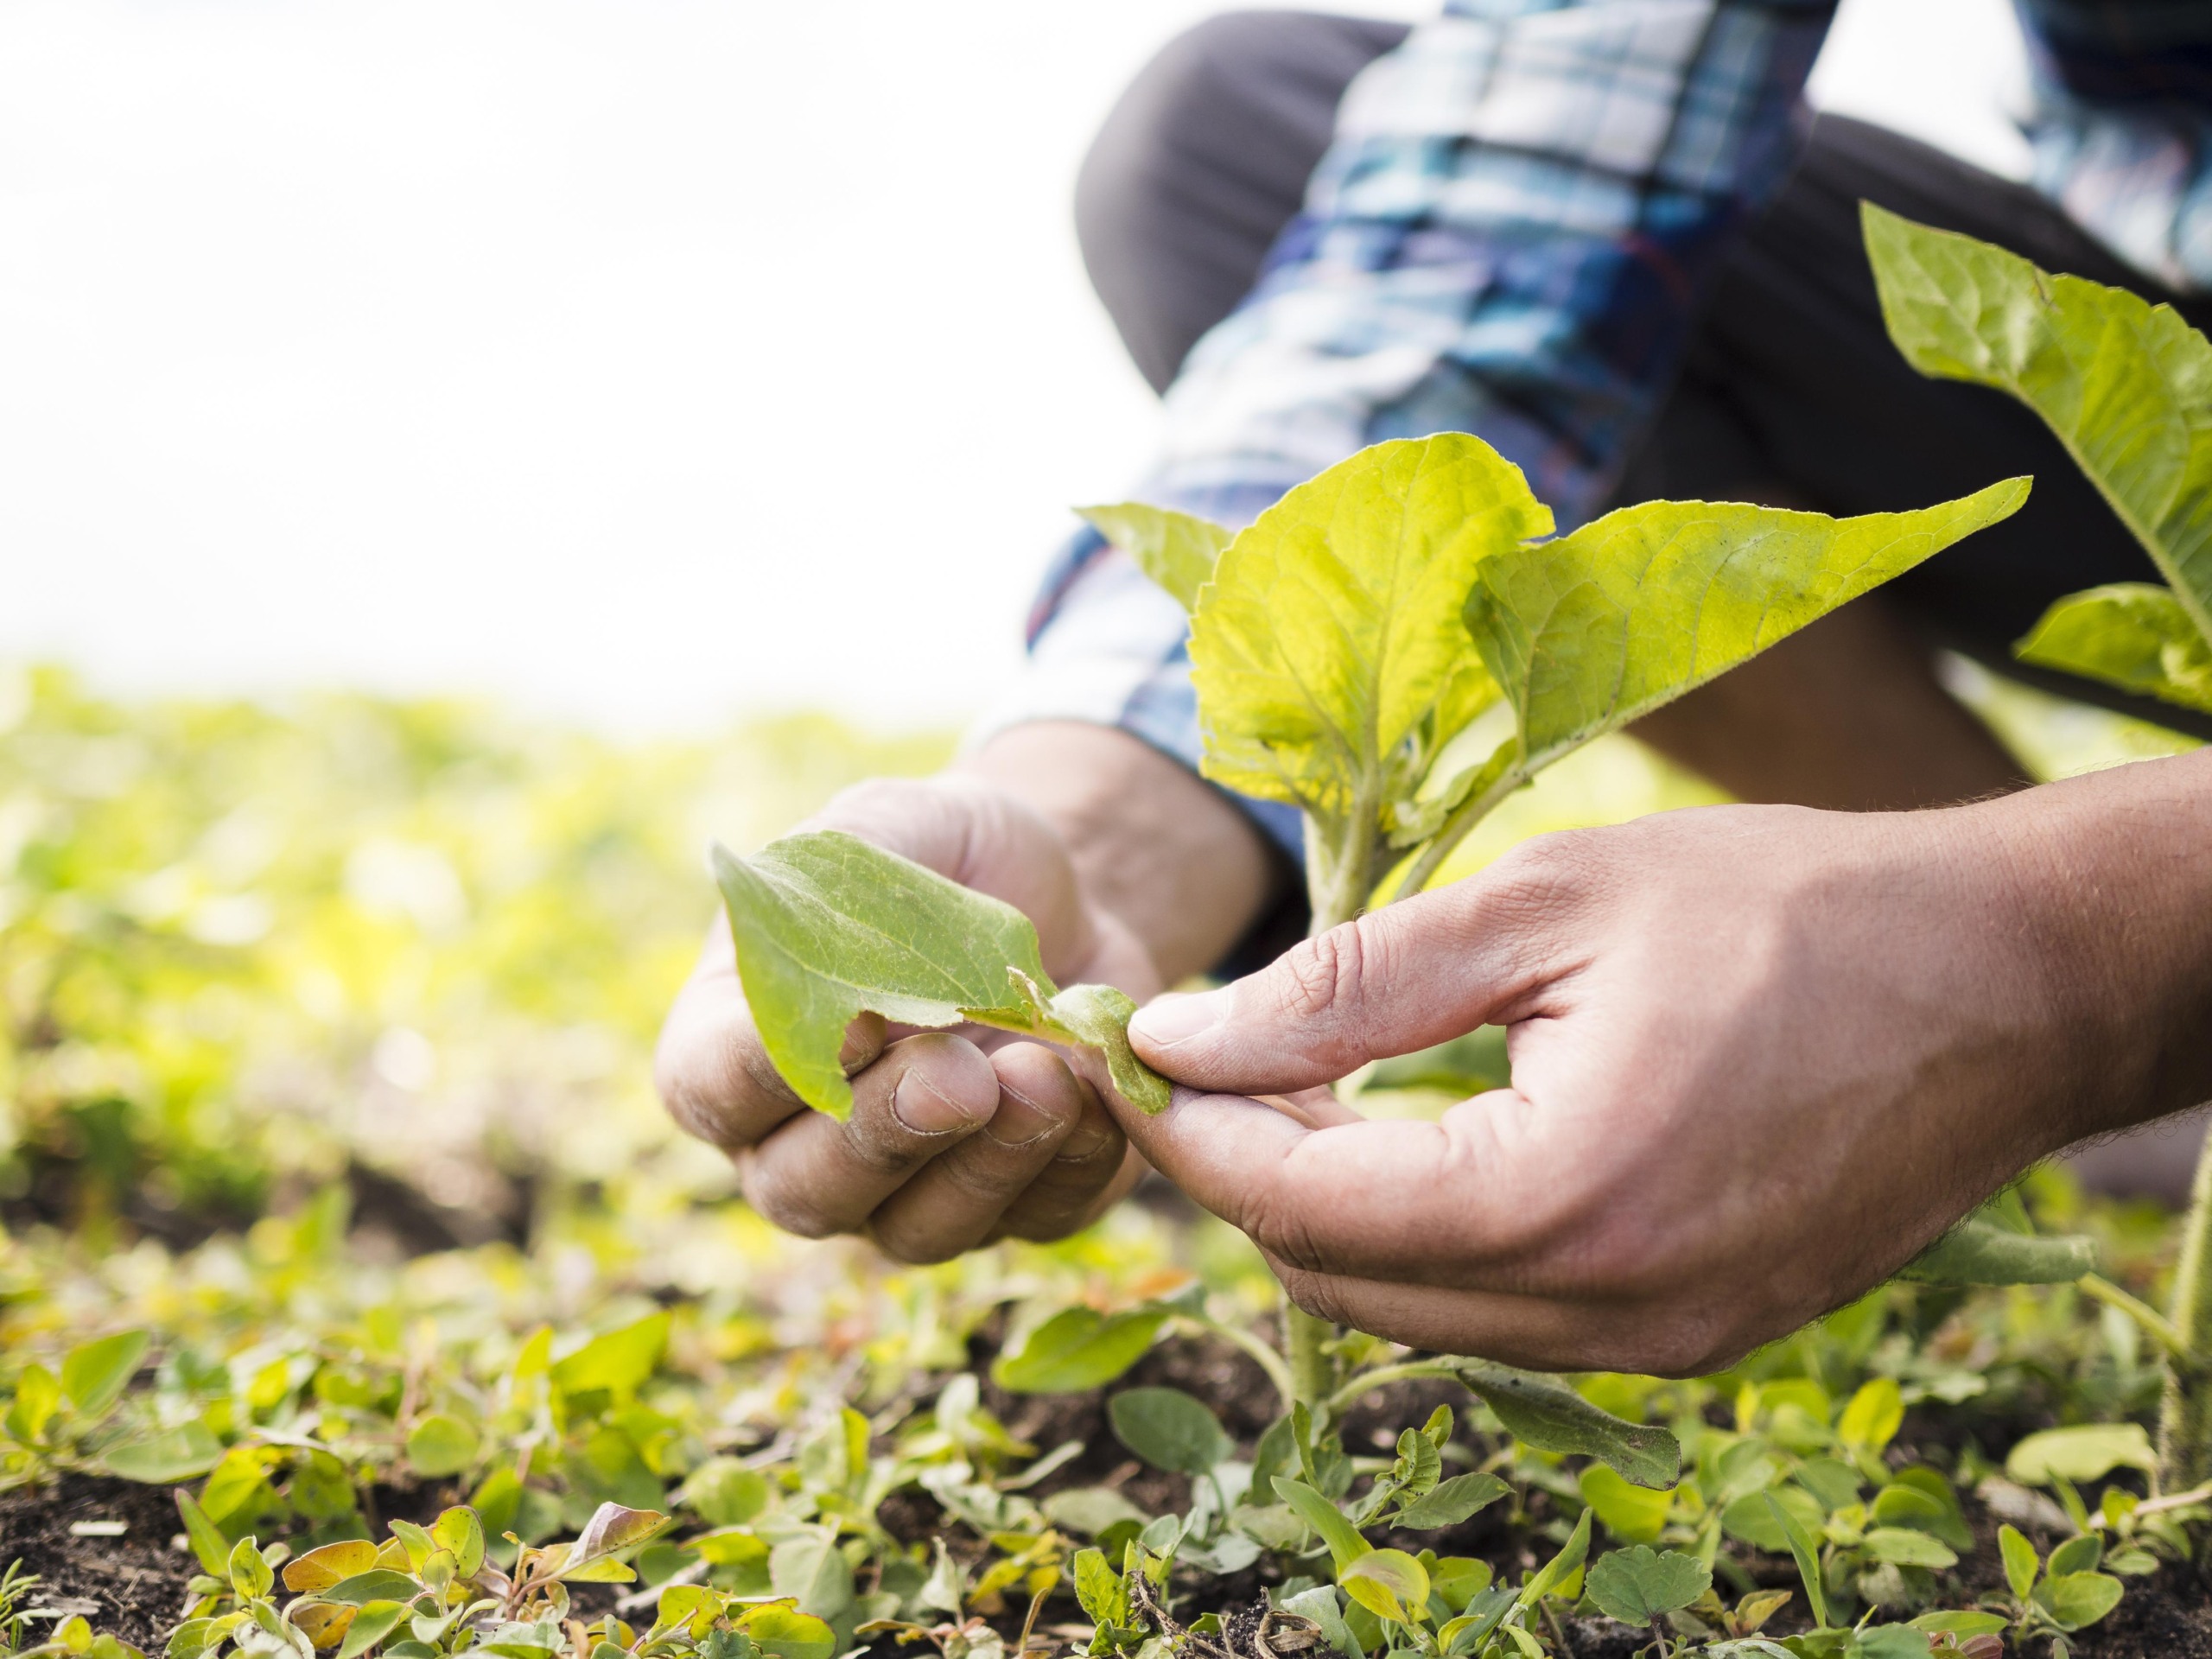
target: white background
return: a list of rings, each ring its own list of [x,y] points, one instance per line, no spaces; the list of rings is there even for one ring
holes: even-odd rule
[[[625,732],[696,730],[742,711],[824,704],[885,726],[945,720],[974,709],[1016,660],[1019,616],[1071,502],[1117,496],[1146,459],[1154,408],[1084,284],[1070,225],[1069,189],[1086,139],[1124,81],[1163,39],[1217,6],[1177,0],[7,0],[0,39],[0,658],[59,658],[118,690],[272,691],[311,685],[481,693]],[[1889,120],[2010,172],[2024,162],[2002,112],[2024,76],[2005,0],[1850,0],[1815,84],[1821,101]],[[1336,8],[1416,16],[1433,6],[1340,3]]]

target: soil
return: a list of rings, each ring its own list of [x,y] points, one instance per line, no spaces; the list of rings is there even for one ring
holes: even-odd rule
[[[167,1489],[72,1474],[50,1488],[0,1493],[0,1567],[16,1558],[41,1579],[32,1605],[75,1605],[94,1624],[153,1653],[175,1620],[196,1563],[180,1545],[174,1500]],[[1086,1449],[1035,1490],[1034,1496],[1087,1484],[1112,1486],[1151,1514],[1179,1510],[1191,1501],[1187,1478],[1154,1471],[1128,1455],[1108,1426],[1104,1395],[1009,1395],[985,1382],[984,1404],[1019,1437],[1044,1450],[1076,1440]],[[2071,1640],[2075,1659],[2212,1659],[2212,1579],[2194,1565],[2168,1565],[2154,1579],[2129,1580],[2126,1596],[2112,1617]],[[1254,1361],[1226,1343],[1178,1342],[1156,1349],[1113,1387],[1176,1386],[1205,1399],[1248,1451],[1277,1408],[1272,1384]],[[1487,1510],[1446,1531],[1375,1534],[1383,1547],[1484,1557],[1516,1577],[1553,1548]],[[1465,1397],[1448,1382],[1402,1382],[1363,1397],[1347,1417],[1344,1440],[1354,1452],[1382,1452],[1404,1424],[1421,1422],[1438,1403],[1464,1409]],[[1179,1575],[1174,1586],[1179,1618],[1245,1608],[1281,1577],[1265,1560],[1243,1573],[1217,1579]],[[1565,1621],[1560,1659],[1632,1659],[1649,1635],[1602,1619]],[[879,1512],[887,1530],[904,1541],[921,1541],[945,1531],[944,1516],[925,1493],[894,1492]],[[1969,1496],[1964,1502],[1978,1541],[1963,1586],[1970,1595],[1999,1589],[1994,1518]],[[429,1519],[454,1495],[434,1488],[378,1488],[372,1496],[379,1516]],[[1795,1586],[1795,1567],[1784,1559],[1754,1558],[1746,1564],[1759,1584]],[[115,1537],[72,1535],[73,1522],[119,1520],[126,1529]],[[1071,1602],[1049,1609],[1044,1624],[1079,1618]],[[984,1332],[974,1357],[983,1371],[995,1332]],[[1536,1493],[1530,1505],[1541,1524],[1546,1499]],[[1786,1611],[1772,1633],[1796,1629]],[[947,1535],[969,1554],[963,1532]],[[2044,1643],[2026,1650],[2042,1659]]]

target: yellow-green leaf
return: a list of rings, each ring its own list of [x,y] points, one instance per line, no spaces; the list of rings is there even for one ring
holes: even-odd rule
[[[634,1390],[652,1374],[666,1346],[670,1315],[661,1311],[596,1337],[552,1366],[550,1374],[555,1386],[569,1395],[602,1390],[620,1395]]]
[[[1662,1533],[1675,1498],[1672,1490],[1653,1490],[1631,1484],[1609,1466],[1595,1463],[1582,1471],[1578,1482],[1585,1502],[1617,1539],[1626,1544],[1647,1544],[1656,1541]]]
[[[1109,1316],[1080,1306],[1062,1311],[1030,1332],[1018,1351],[1002,1356],[993,1364],[992,1377],[1001,1387],[1017,1393],[1064,1393],[1085,1391],[1103,1386],[1128,1370],[1146,1352],[1169,1315],[1166,1308],[1145,1307]]]
[[[1496,695],[1478,676],[1459,608],[1482,561],[1552,530],[1551,512],[1530,494],[1522,474],[1478,438],[1451,434],[1374,445],[1289,492],[1224,551],[1193,613],[1191,650],[1209,778],[1251,796],[1290,803],[1340,822],[1357,805],[1379,815],[1384,762],[1421,728],[1432,754]]]
[[[2082,676],[2200,712],[2212,713],[2212,645],[2171,589],[2144,582],[2101,586],[2056,601],[2015,649],[2023,661]]]
[[[1134,1003],[1110,987],[1079,986],[1058,994],[1043,967],[1034,926],[1014,907],[849,834],[829,830],[786,836],[746,860],[716,846],[712,857],[732,926],[741,982],[764,1048],[780,1077],[809,1104],[840,1120],[849,1113],[853,1096],[839,1058],[850,1022],[869,1012],[909,1025],[942,1028],[969,1020],[1103,1050],[1116,1089],[1147,1110],[1164,1109],[1168,1086],[1136,1060],[1125,1035]]]
[[[139,1366],[149,1343],[149,1332],[135,1328],[76,1345],[65,1357],[60,1378],[62,1389],[79,1414],[97,1418],[113,1404]]]
[[[2133,1422],[2077,1425],[2031,1433],[2015,1445],[2005,1461],[2006,1474],[2022,1484],[2042,1484],[2059,1478],[2078,1484],[2101,1478],[2115,1468],[2123,1466],[2151,1471],[2158,1467],[2155,1452],[2145,1428]]]
[[[1736,504],[1654,502],[1611,512],[1562,537],[1482,563],[1465,618],[1489,669],[1514,708],[1522,745],[1516,771],[1529,776],[1566,753],[1698,687],[1979,529],[2007,517],[2026,499],[2029,480],[2016,478],[1926,510],[1842,518]]]
[[[1378,1618],[1410,1626],[1427,1604],[1430,1588],[1427,1572],[1417,1558],[1396,1549],[1370,1549],[1340,1569],[1338,1585],[1357,1603]]]
[[[1846,1407],[1837,1423],[1838,1436],[1847,1446],[1879,1454],[1902,1427],[1904,1408],[1901,1389],[1892,1378],[1877,1377],[1862,1385]]]
[[[1190,611],[1196,607],[1199,588],[1210,579],[1220,555],[1234,537],[1234,532],[1217,524],[1179,512],[1132,502],[1077,509],[1110,543],[1129,554],[1147,574]]]
[[[2153,306],[2133,293],[2070,276],[2052,276],[2001,248],[1919,225],[1866,203],[1861,208],[1865,236],[1891,338],[1914,367],[1925,375],[1983,385],[2008,391],[2041,416],[2168,578],[2202,637],[2212,638],[2212,346],[2167,306]]]
[[[1655,1489],[1674,1486],[1680,1472],[1680,1444],[1670,1432],[1660,1426],[1631,1424],[1599,1408],[1560,1380],[1481,1361],[1463,1359],[1455,1363],[1463,1382],[1486,1402],[1510,1433],[1536,1451],[1593,1456],[1635,1484]]]
[[[1656,1552],[1644,1544],[1605,1554],[1590,1570],[1586,1582],[1587,1593],[1610,1618],[1631,1624],[1649,1624],[1669,1612],[1689,1606],[1712,1586],[1712,1573],[1695,1557],[1674,1551]]]

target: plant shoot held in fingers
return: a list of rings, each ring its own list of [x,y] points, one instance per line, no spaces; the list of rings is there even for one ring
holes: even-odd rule
[[[1562,536],[1518,470],[1477,437],[1450,434],[1375,445],[1294,489],[1241,532],[1137,503],[1092,509],[1087,515],[1186,607],[1205,776],[1232,791],[1300,809],[1314,931],[1357,916],[1388,880],[1397,896],[1421,890],[1484,814],[1564,755],[1726,671],[1792,632],[2018,508],[2030,481],[2018,478],[1922,511],[1844,519],[1738,504],[1656,502],[1618,511]],[[1014,912],[846,836],[813,834],[776,842],[749,861],[715,852],[742,981],[768,1055],[802,1099],[836,1114],[850,1102],[838,1058],[849,1022],[863,1011],[923,1027],[969,1021],[1101,1049],[1121,1092],[1149,1112],[1164,1108],[1168,1091],[1127,1049],[1128,999],[1095,987],[1054,992],[1039,962],[1034,931]],[[1344,1381],[1329,1328],[1288,1307],[1286,1315],[1291,1395],[1322,1416]]]

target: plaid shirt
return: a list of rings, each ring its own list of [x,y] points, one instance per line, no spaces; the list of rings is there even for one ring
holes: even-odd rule
[[[1167,397],[1165,450],[1135,498],[1242,525],[1296,484],[1371,442],[1447,429],[1476,432],[1522,468],[1566,531],[1596,512],[1671,378],[1702,290],[1738,226],[1774,192],[1794,154],[1794,116],[1834,0],[1447,0],[1446,11],[1355,78],[1340,105],[1334,141],[1249,296],[1195,346]],[[2180,289],[2212,289],[2212,0],[2018,0],[2038,67],[2037,183],[2080,223],[2141,270]],[[1052,567],[1031,620],[1029,670],[986,718],[983,729],[1045,717],[1116,725],[1194,766],[1201,749],[1179,607],[1091,531],[1084,532]],[[1269,832],[1295,853],[1299,823],[1290,809],[1248,802]]]

